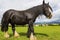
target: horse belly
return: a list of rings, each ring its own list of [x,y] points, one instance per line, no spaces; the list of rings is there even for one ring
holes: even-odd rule
[[[11,21],[15,24],[19,25],[23,25],[28,24],[28,21],[26,20],[26,16],[22,15],[23,14],[19,15],[15,14],[17,15],[14,15],[12,16]]]
[[[15,22],[15,24],[20,25],[24,25],[29,23],[25,22],[22,22],[18,21],[20,22]]]
[[[26,21],[23,17],[22,19],[15,19],[15,24],[20,25],[24,25],[28,23],[27,20]]]

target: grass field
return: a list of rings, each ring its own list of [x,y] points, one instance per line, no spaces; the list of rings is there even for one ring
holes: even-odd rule
[[[37,40],[60,40],[60,26],[43,26],[41,27],[34,27],[35,35],[37,38]],[[11,28],[10,26],[8,31],[10,35],[10,38],[6,39],[5,37],[4,39],[3,31],[2,33],[0,29],[0,40],[29,40],[29,38],[27,38],[26,33],[27,33],[27,29],[29,28],[25,27],[16,27],[16,31],[20,34],[20,37],[16,38],[13,37]]]

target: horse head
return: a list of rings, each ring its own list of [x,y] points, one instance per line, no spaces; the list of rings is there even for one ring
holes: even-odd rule
[[[52,16],[52,11],[53,11],[50,5],[48,4],[50,3],[45,3],[45,1],[43,0],[43,5],[42,3],[43,7],[43,13],[46,17],[50,19]]]

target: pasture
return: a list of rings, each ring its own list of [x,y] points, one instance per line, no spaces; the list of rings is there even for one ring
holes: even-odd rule
[[[35,35],[37,38],[37,40],[60,40],[60,26],[41,26],[43,27],[38,26],[34,26]],[[30,39],[26,37],[28,36],[26,35],[28,27],[23,27],[19,26],[21,27],[17,26],[19,27],[16,26],[16,30],[20,35],[20,37],[16,38],[13,37],[11,28],[10,26],[8,31],[10,35],[10,39],[9,37],[8,39],[4,38],[4,37],[3,33],[4,35],[3,31],[2,33],[0,29],[0,40],[28,40]]]

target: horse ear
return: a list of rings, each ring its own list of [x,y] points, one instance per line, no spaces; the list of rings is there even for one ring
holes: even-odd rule
[[[43,4],[45,4],[45,0],[43,0]]]

